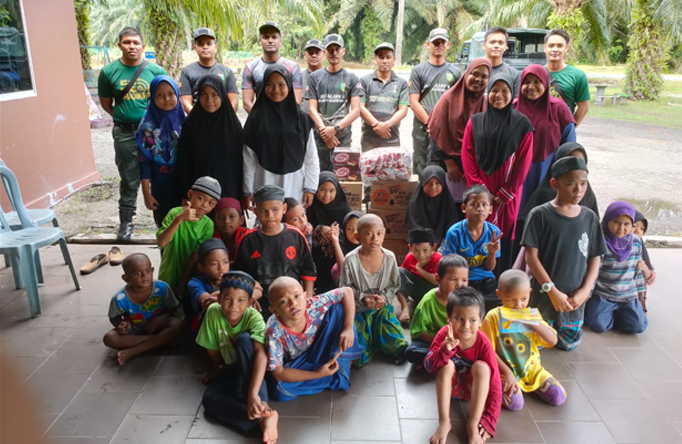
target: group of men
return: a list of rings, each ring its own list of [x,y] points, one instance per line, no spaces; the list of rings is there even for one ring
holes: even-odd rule
[[[429,60],[412,67],[409,83],[392,71],[396,60],[394,46],[386,42],[379,44],[374,50],[375,71],[361,78],[343,68],[343,61],[346,51],[343,37],[337,34],[327,35],[323,41],[313,39],[306,42],[304,56],[307,68],[302,72],[297,63],[280,55],[282,36],[280,25],[269,20],[259,27],[258,41],[264,55],[246,64],[243,70],[241,87],[243,109],[249,113],[262,86],[264,72],[268,65],[279,63],[289,69],[295,96],[302,109],[310,115],[322,171],[332,169],[331,155],[335,147],[348,147],[351,143],[351,125],[359,116],[363,120],[361,143],[363,151],[380,146],[400,146],[399,122],[406,117],[408,105],[413,110],[413,171],[418,175],[427,164],[429,137],[426,125],[430,113],[442,95],[462,77],[462,70],[445,59],[451,44],[447,30],[438,27],[431,31],[425,44],[429,54]],[[140,179],[137,163],[137,149],[134,134],[147,106],[149,84],[156,75],[165,73],[159,66],[144,61],[144,44],[140,35],[123,35],[118,44],[123,56],[102,70],[99,95],[103,108],[114,117],[114,144],[121,183],[119,240],[130,239]],[[552,94],[563,99],[574,114],[578,126],[587,114],[589,101],[587,78],[584,73],[563,60],[571,42],[568,33],[555,29],[546,35],[544,44]],[[216,62],[217,45],[215,33],[210,28],[198,28],[194,34],[194,49],[200,59],[182,69],[179,84],[180,100],[187,114],[197,101],[196,83],[206,74],[217,74],[224,79],[230,103],[237,111],[239,91],[231,68]],[[507,47],[508,37],[505,28],[493,27],[486,32],[483,48],[493,68],[491,76],[499,72],[510,74],[514,80],[514,98],[518,94],[520,73],[502,60]]]

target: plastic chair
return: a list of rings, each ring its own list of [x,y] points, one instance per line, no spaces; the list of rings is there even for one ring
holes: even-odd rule
[[[0,208],[0,254],[8,255],[12,265],[15,281],[17,288],[25,286],[28,299],[31,317],[35,317],[41,314],[40,302],[38,290],[38,283],[43,281],[42,271],[39,256],[39,249],[58,242],[65,261],[69,267],[71,275],[77,290],[81,289],[67,246],[65,237],[61,229],[57,227],[38,227],[34,226],[28,215],[23,203],[15,175],[6,167],[0,165],[0,175],[5,183],[21,223],[21,228],[17,230],[12,230],[3,212]]]
[[[54,227],[59,227],[55,212],[49,208],[45,208],[43,209],[26,209],[27,215],[34,226],[40,226],[50,222],[52,222]],[[11,229],[16,230],[22,228],[22,224],[16,211],[12,211],[4,214]],[[3,182],[12,207],[14,210],[16,207],[10,192],[7,180],[3,177]],[[0,166],[8,168],[4,161],[0,157]]]

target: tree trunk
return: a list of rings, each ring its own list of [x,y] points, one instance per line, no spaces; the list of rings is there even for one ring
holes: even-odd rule
[[[653,20],[651,0],[638,0],[632,12],[631,32],[628,43],[630,49],[627,61],[625,91],[634,100],[656,100],[662,90],[664,83],[662,75],[667,56],[660,34]]]
[[[405,0],[398,0],[398,9],[396,25],[396,50],[395,54],[396,58],[396,66],[402,65],[402,50],[403,38],[404,18]]]
[[[83,70],[88,70],[92,69],[91,62],[91,57],[88,49],[82,46],[89,46],[89,40],[88,36],[89,26],[89,11],[90,7],[89,0],[75,0],[74,3],[77,25],[77,31],[80,49],[81,61]]]
[[[179,79],[179,75],[183,65],[182,56],[182,42],[184,38],[182,30],[182,26],[170,17],[160,11],[156,10],[151,4],[148,8],[151,32],[154,42],[156,57],[156,62],[174,79]]]

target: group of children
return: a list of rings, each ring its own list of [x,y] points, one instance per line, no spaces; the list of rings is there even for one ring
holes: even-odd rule
[[[253,191],[257,226],[247,230],[239,201],[221,197],[220,183],[210,177],[199,177],[188,192],[185,206],[169,210],[156,236],[163,253],[157,281],[149,258],[141,253],[128,256],[123,264],[125,286],[112,298],[109,314],[114,329],[105,334],[104,344],[118,350],[119,365],[145,351],[177,342],[186,323],[200,346],[206,349],[210,365],[203,382],[210,384],[202,398],[207,413],[224,424],[245,432],[260,426],[264,443],[276,443],[278,414],[267,405],[269,396],[281,402],[327,390],[349,390],[351,366],[362,367],[379,351],[398,365],[406,359],[436,376],[439,423],[430,443],[445,444],[450,429],[449,410],[452,396],[471,401],[467,425],[470,443],[482,443],[494,435],[501,406],[515,411],[523,407],[523,393],[533,393],[552,406],[566,401],[566,389],[541,365],[539,349],[555,346],[568,351],[580,344],[583,320],[597,333],[613,328],[640,333],[647,327],[644,304],[647,286],[656,279],[640,238],[647,222],[625,201],[609,205],[601,224],[595,212],[579,205],[587,186],[587,165],[582,156],[572,154],[553,163],[550,183],[557,196],[532,210],[527,218],[521,243],[527,269],[511,269],[496,275],[496,259],[500,254],[500,230],[488,221],[494,196],[479,184],[465,190],[461,210],[466,218],[448,228],[440,246],[432,229],[421,227],[410,230],[409,252],[399,268],[394,253],[384,248],[385,227],[379,216],[342,209],[345,195],[335,178],[323,176],[311,207],[307,209],[277,186],[265,185]],[[445,187],[428,184],[416,191],[438,195]],[[406,340],[401,323],[410,322],[411,344]],[[314,258],[317,247],[327,259],[322,267]],[[324,273],[326,288],[318,287],[317,280]],[[410,298],[417,304],[411,311]]]

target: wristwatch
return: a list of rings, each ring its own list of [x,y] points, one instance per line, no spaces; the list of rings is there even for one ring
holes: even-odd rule
[[[335,130],[337,134],[341,132],[341,128],[337,125],[334,125],[333,127]]]
[[[549,282],[542,284],[541,288],[540,293],[549,293],[554,286],[554,283],[552,282]]]

